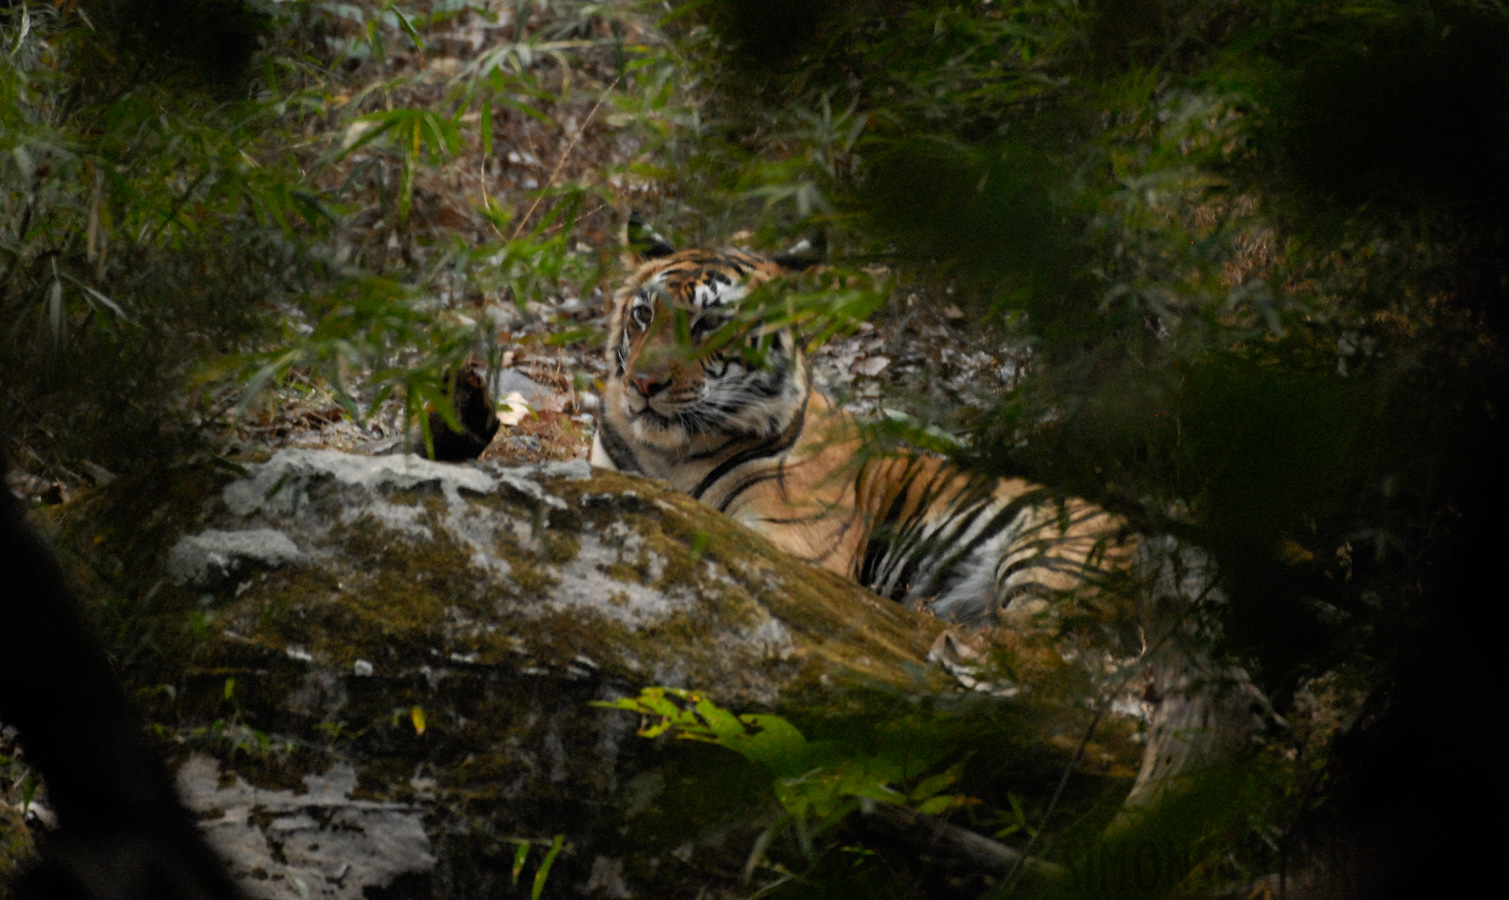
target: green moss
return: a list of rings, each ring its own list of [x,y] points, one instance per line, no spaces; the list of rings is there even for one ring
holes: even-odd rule
[[[606,566],[603,570],[608,577],[616,581],[639,584],[643,582],[642,572],[638,567],[622,562],[616,562]]]
[[[701,558],[701,554],[682,547],[680,552],[672,553],[666,556],[661,575],[655,586],[662,589],[695,580],[697,576],[696,564]]]
[[[553,564],[560,565],[567,564],[576,558],[580,551],[580,542],[572,535],[563,531],[547,531],[544,535],[544,558]]]
[[[526,596],[546,593],[558,585],[560,580],[558,575],[539,565],[515,565],[511,576],[520,589],[521,593]]]
[[[376,756],[367,761],[358,772],[357,786],[352,792],[353,797],[381,802],[412,802],[415,793],[409,782],[416,775],[416,767],[411,759]]]
[[[509,563],[509,577],[518,587],[518,596],[527,597],[549,591],[559,583],[559,575],[551,569],[545,556],[549,552],[547,543],[544,547],[546,554],[523,546],[508,529],[500,529],[492,548],[495,555]]]
[[[494,604],[482,589],[487,577],[473,565],[471,548],[457,540],[443,524],[439,498],[424,497],[419,522],[429,528],[430,536],[421,539],[396,531],[371,515],[332,527],[328,540],[345,555],[337,571],[317,565],[284,566],[257,580],[235,604],[241,619],[231,624],[241,634],[258,637],[279,648],[298,643],[322,660],[348,667],[358,658],[379,659],[395,651],[418,654],[435,645],[451,608],[459,609],[474,618],[492,614]]]

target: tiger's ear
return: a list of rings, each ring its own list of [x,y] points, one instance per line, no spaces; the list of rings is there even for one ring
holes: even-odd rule
[[[825,233],[821,231],[814,231],[811,235],[803,239],[787,250],[771,257],[772,261],[789,270],[801,271],[827,261],[827,245]]]
[[[676,251],[669,241],[653,229],[638,212],[634,211],[630,215],[626,230],[626,243],[630,259],[635,265],[651,260],[671,255]]]

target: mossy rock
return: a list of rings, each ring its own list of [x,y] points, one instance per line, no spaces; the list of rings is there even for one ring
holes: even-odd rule
[[[172,721],[184,747],[180,780],[195,808],[219,813],[206,822],[254,891],[269,896],[361,896],[366,887],[428,896],[503,890],[519,840],[569,839],[554,877],[563,883],[590,877],[598,856],[614,860],[601,809],[661,751],[634,737],[633,717],[589,705],[655,684],[694,688],[734,708],[780,708],[783,697],[855,690],[937,693],[949,684],[924,658],[940,626],[776,551],[759,537],[691,500],[653,483],[567,464],[521,469],[441,465],[413,457],[358,457],[327,451],[283,451],[226,486],[170,552],[164,606],[203,611],[198,637],[181,648],[190,658],[170,696],[154,694],[152,718]],[[349,839],[367,834],[366,853]]]
[[[181,789],[254,897],[444,897],[513,895],[517,848],[525,845],[525,885],[557,834],[563,837],[546,895],[675,895],[734,888],[753,839],[777,814],[768,777],[721,747],[637,738],[635,716],[592,706],[656,685],[693,689],[736,711],[775,711],[820,737],[824,729],[862,738],[876,723],[917,722],[926,735],[997,771],[1010,756],[1017,784],[1052,783],[1073,757],[1094,791],[1125,789],[1140,751],[1126,722],[1103,724],[1088,748],[1077,741],[1092,713],[1070,668],[1041,646],[1012,651],[1005,667],[1059,700],[1035,705],[963,689],[958,678],[928,660],[943,626],[787,555],[735,522],[655,482],[558,463],[525,468],[439,464],[414,457],[361,457],[329,451],[285,450],[213,490],[211,498],[162,513],[180,524],[154,592],[156,654],[127,673],[179,766]]]
[[[205,592],[199,602],[213,618],[212,654],[249,646],[284,653],[322,670],[349,672],[363,659],[374,675],[458,669],[584,671],[594,679],[697,688],[732,704],[770,704],[791,690],[837,681],[876,683],[903,689],[937,689],[939,677],[922,662],[941,626],[777,551],[758,536],[686,497],[651,482],[564,463],[523,469],[439,465],[414,457],[359,457],[328,451],[284,451],[224,489],[225,505],[170,553],[170,575]],[[185,548],[207,535],[221,537],[220,562],[188,569]],[[249,535],[243,552],[224,535]]]

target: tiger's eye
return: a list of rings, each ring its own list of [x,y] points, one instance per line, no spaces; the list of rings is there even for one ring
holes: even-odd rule
[[[647,306],[636,306],[632,308],[630,315],[633,322],[642,328],[647,327],[652,317],[652,310]]]

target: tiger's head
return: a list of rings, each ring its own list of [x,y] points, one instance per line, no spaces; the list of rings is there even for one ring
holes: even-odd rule
[[[635,217],[629,223],[629,247],[639,265],[615,295],[606,349],[610,370],[604,394],[603,419],[623,437],[672,455],[711,441],[745,438],[755,440],[783,431],[802,410],[810,389],[810,368],[794,334],[787,329],[763,326],[741,307],[757,287],[771,279],[803,270],[819,262],[824,250],[822,237],[807,239],[786,252],[766,258],[738,250],[677,250]]]

